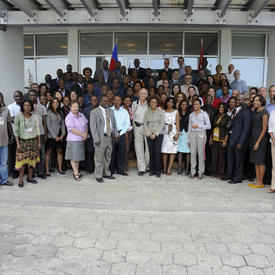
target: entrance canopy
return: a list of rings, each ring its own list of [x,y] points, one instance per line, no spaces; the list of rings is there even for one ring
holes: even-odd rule
[[[275,0],[150,0],[55,0],[0,0],[0,24],[2,28],[6,25],[31,25],[36,26],[47,25],[92,25],[125,24],[153,24],[200,25],[253,26],[275,26],[274,14],[275,8]]]

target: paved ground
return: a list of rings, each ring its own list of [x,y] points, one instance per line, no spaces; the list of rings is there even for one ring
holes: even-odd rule
[[[84,176],[80,184],[74,181],[69,173],[65,176],[54,174],[47,180],[41,180],[38,185],[27,184],[22,190],[17,187],[0,187],[0,274],[22,274],[27,275],[46,274],[59,275],[63,274],[88,275],[130,275],[134,274],[149,275],[228,275],[234,274],[245,275],[275,275],[275,195],[267,193],[268,188],[256,190],[247,187],[247,183],[232,185],[219,181],[206,178],[201,181],[191,180],[185,176],[173,175],[169,177],[163,176],[160,180],[154,177],[144,176],[117,177],[115,181],[107,180],[102,184],[97,184],[92,176]]]

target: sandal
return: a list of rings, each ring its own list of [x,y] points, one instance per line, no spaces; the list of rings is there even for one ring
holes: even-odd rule
[[[267,192],[271,193],[275,193],[275,189],[271,189]]]
[[[77,175],[73,174],[75,181],[80,181],[80,177],[79,174],[75,174]]]
[[[189,175],[192,180],[194,178],[194,174],[190,173],[190,175]]]

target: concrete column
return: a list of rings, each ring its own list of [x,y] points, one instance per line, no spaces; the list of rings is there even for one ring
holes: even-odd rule
[[[73,68],[73,71],[79,71],[79,33],[77,29],[70,29],[68,33],[68,60],[69,64],[71,64]]]
[[[221,64],[223,68],[223,72],[227,72],[228,70],[227,71],[228,66],[231,62],[232,43],[232,38],[231,29],[223,29],[221,30],[220,49],[220,64]]]
[[[15,27],[7,26],[6,31],[0,30],[0,75],[1,79],[0,84],[0,90],[3,94],[6,105],[12,102],[13,92],[16,90],[20,90],[24,93],[24,46],[23,27]]]
[[[275,45],[275,29],[271,29],[270,31],[268,47],[268,62],[267,81],[267,87],[269,87],[271,85],[275,85],[275,51],[274,53]]]

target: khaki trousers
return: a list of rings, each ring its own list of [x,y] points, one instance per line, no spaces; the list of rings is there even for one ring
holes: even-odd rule
[[[196,171],[197,159],[197,154],[198,156],[198,172],[200,175],[204,173],[205,167],[205,148],[206,136],[206,132],[204,131],[191,131],[189,134],[190,145],[191,157],[191,174],[195,175]]]
[[[144,131],[144,127],[142,126],[139,127],[135,126],[134,129],[134,141],[135,149],[137,160],[138,171],[141,172],[146,172],[146,169],[149,165],[150,158],[149,155],[149,151],[146,137]]]
[[[95,177],[97,178],[101,178],[104,176],[110,176],[110,172],[109,167],[111,159],[112,151],[112,137],[104,136],[104,147],[96,146],[95,144],[95,153],[94,157],[95,167]]]

